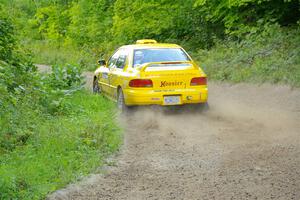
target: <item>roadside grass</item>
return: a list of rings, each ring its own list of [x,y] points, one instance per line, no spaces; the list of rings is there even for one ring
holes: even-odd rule
[[[295,87],[300,87],[300,28],[282,28],[276,25],[271,25],[273,26],[266,27],[263,32],[248,35],[245,39],[239,42],[235,40],[220,41],[210,50],[200,50],[192,54],[207,74],[210,80],[227,81],[235,83],[241,82],[260,83],[268,82],[275,84],[286,84]]]
[[[79,66],[86,71],[86,70],[91,71],[95,70],[97,67],[97,61],[100,55],[96,55],[92,49],[87,47],[80,47],[80,48],[72,46],[56,44],[46,40],[30,40],[25,42],[24,40],[23,45],[32,52],[33,56],[33,62],[38,64],[59,65],[64,65],[67,63]]]
[[[46,195],[96,170],[103,162],[106,157],[117,150],[122,140],[119,127],[116,123],[115,114],[115,107],[113,103],[100,96],[93,95],[85,91],[78,91],[73,95],[65,99],[64,104],[69,106],[69,111],[67,114],[54,116],[41,114],[40,116],[33,118],[29,115],[24,117],[25,120],[35,120],[35,127],[32,131],[34,132],[24,146],[19,146],[11,152],[0,153],[0,199],[41,199],[46,197]]]

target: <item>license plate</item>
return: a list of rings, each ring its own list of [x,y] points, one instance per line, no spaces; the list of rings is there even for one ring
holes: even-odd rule
[[[164,96],[164,104],[167,105],[173,105],[180,104],[180,96]]]

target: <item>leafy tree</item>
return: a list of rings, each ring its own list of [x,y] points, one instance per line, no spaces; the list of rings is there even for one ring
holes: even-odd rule
[[[176,2],[166,0],[162,1],[153,1],[131,0],[116,0],[114,10],[115,16],[114,14],[113,34],[116,39],[121,43],[132,42],[140,38],[154,38],[161,39],[166,38],[171,35],[169,30],[172,30],[174,26],[173,21],[176,16],[174,13],[179,13],[180,5]]]
[[[109,52],[117,46],[122,44],[131,43],[138,39],[145,38],[153,38],[165,42],[169,42],[182,43],[191,48],[210,48],[214,45],[215,40],[222,39],[229,37],[241,40],[248,34],[260,33],[265,29],[265,25],[278,23],[281,26],[293,26],[299,23],[300,15],[300,0],[192,0],[152,0],[148,1],[138,0],[35,0],[0,0],[8,12],[15,17],[16,26],[24,43],[32,43],[32,41],[52,41],[49,43],[55,47],[80,49],[78,51],[84,51],[83,55],[89,54],[95,56],[100,54],[100,52]]]
[[[205,0],[196,0],[194,5],[202,14],[206,21],[212,23],[219,22],[223,23],[226,29],[226,34],[238,35],[242,35],[246,33],[256,32],[261,28],[263,24],[268,23],[273,23],[277,22],[283,25],[287,25],[296,24],[300,17],[300,0],[277,0],[273,1],[267,0],[213,0],[209,1]]]
[[[38,8],[36,13],[35,16],[35,22],[38,27],[39,32],[43,37],[51,40],[55,40],[62,41],[66,34],[67,28],[69,23],[68,12],[63,8],[59,6],[53,5],[45,7],[39,8]]]

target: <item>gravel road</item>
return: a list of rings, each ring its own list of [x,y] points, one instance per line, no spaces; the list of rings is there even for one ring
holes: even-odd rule
[[[116,157],[108,161],[109,165],[103,168],[101,173],[91,175],[78,183],[70,185],[65,188],[50,195],[48,199],[103,199],[107,200],[118,199],[135,200],[152,199],[183,199],[190,200],[197,199],[201,200],[220,199],[278,199],[287,200],[291,199],[300,200],[300,90],[282,86],[260,85],[262,86],[243,84],[232,85],[221,83],[209,83],[210,97],[209,95],[210,110],[204,114],[187,108],[171,111],[155,107],[141,108],[129,114],[120,116],[120,122],[124,128],[124,145]]]

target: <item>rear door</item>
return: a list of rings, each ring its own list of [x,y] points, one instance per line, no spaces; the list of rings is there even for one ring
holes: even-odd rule
[[[118,58],[114,67],[114,69],[112,69],[110,77],[111,92],[111,96],[114,98],[118,97],[117,96],[117,89],[118,85],[122,85],[122,83],[124,79],[124,69],[127,64],[128,56],[128,52],[125,48],[121,48],[119,52]]]
[[[102,73],[100,79],[99,83],[100,83],[102,91],[108,95],[110,95],[111,91],[110,81],[110,77],[113,69],[114,69],[116,63],[119,56],[119,51],[116,51],[110,58],[107,63],[107,66],[108,70]]]

